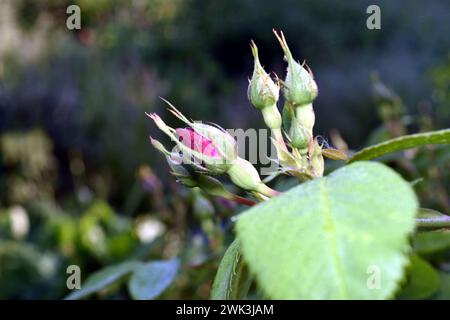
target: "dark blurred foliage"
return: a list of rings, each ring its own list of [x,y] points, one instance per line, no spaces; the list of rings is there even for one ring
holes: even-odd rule
[[[337,145],[341,141],[352,149],[410,132],[449,127],[450,40],[448,36],[450,3],[446,1],[377,1],[382,13],[382,30],[366,29],[366,8],[374,1],[288,0],[272,1],[230,0],[226,1],[174,0],[121,1],[117,0],[45,0],[6,0],[0,4],[0,134],[1,140],[0,189],[0,238],[0,266],[5,272],[0,275],[0,298],[61,298],[65,292],[65,265],[77,263],[90,272],[108,264],[136,256],[143,259],[168,257],[183,251],[188,264],[207,266],[195,272],[185,271],[167,297],[207,298],[215,264],[214,255],[222,252],[227,219],[234,208],[215,202],[216,217],[199,214],[198,194],[184,189],[173,182],[163,158],[149,146],[148,135],[160,136],[144,114],[149,111],[167,112],[159,96],[167,98],[192,118],[215,122],[226,128],[263,127],[259,111],[252,109],[246,97],[247,81],[252,69],[249,41],[256,40],[264,66],[283,77],[285,69],[281,51],[272,33],[272,28],[283,30],[296,57],[307,61],[314,72],[320,92],[315,104],[317,124],[316,132]],[[436,148],[392,164],[410,178],[424,177],[424,186],[417,186],[429,205],[448,212],[448,150]],[[23,236],[10,234],[8,218],[14,210],[25,211],[31,227]],[[74,3],[82,8],[82,29],[70,32],[65,26],[67,6]],[[147,242],[137,239],[138,226],[149,219],[154,231],[162,225],[166,231]],[[380,97],[374,71],[396,95],[386,103]],[[127,297],[120,291],[111,297]]]

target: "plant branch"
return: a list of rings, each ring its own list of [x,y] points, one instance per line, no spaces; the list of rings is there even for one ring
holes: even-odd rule
[[[254,201],[246,198],[235,195],[233,195],[232,200],[240,204],[248,206],[253,206],[257,204],[258,203]]]

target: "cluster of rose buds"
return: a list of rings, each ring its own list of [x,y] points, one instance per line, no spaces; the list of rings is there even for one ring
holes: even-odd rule
[[[302,180],[322,177],[324,169],[323,154],[334,159],[343,159],[345,155],[334,149],[323,149],[317,138],[313,136],[315,116],[312,103],[319,92],[311,70],[305,65],[295,61],[282,32],[278,33],[274,30],[275,35],[280,43],[288,64],[285,80],[273,79],[265,71],[260,62],[256,45],[252,40],[251,47],[254,59],[254,68],[248,91],[248,97],[254,107],[261,111],[265,124],[271,129],[273,142],[277,151],[277,161],[280,167],[275,175],[281,173],[294,176]],[[169,111],[184,123],[187,127],[174,129],[165,124],[159,116],[153,113],[149,115],[155,123],[175,144],[176,148],[170,152],[158,141],[151,138],[152,145],[164,154],[172,170],[172,174],[182,183],[189,187],[199,187],[212,196],[219,196],[249,205],[253,202],[233,194],[226,190],[220,181],[211,176],[226,174],[235,185],[250,192],[258,199],[264,200],[278,194],[278,192],[270,188],[263,182],[254,166],[248,161],[238,156],[237,143],[231,135],[219,126],[190,121],[165,99],[169,106]],[[277,105],[282,87],[284,98],[283,116],[279,111]]]
[[[345,159],[345,154],[333,149],[323,149],[317,138],[313,137],[313,129],[315,121],[315,115],[312,103],[318,94],[318,88],[311,70],[305,63],[301,64],[294,59],[282,32],[277,33],[274,29],[274,33],[282,48],[288,65],[284,81],[277,79],[277,83],[267,74],[261,65],[258,55],[258,50],[254,42],[250,43],[254,59],[254,71],[249,85],[248,96],[253,106],[262,112],[265,124],[272,130],[273,142],[277,150],[280,172],[295,176],[302,180],[322,177],[324,170],[324,162],[323,155],[335,159]],[[279,96],[280,87],[282,88],[284,99],[283,115],[281,116],[277,107]]]

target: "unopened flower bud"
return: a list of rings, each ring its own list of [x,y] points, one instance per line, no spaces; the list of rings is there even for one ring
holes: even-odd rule
[[[287,101],[293,104],[293,106],[299,106],[304,104],[311,103],[317,97],[318,91],[317,85],[310,70],[305,69],[302,65],[295,61],[285,39],[284,35],[281,31],[279,36],[275,30],[273,30],[283,49],[287,62],[288,62],[287,73],[284,83],[284,95]]]
[[[312,132],[304,127],[300,119],[297,119],[296,112],[297,108],[294,108],[291,103],[286,101],[283,110],[283,121],[284,127],[290,140],[291,145],[295,148],[300,149],[302,155],[305,153],[305,148],[307,148],[310,141],[312,137]]]
[[[149,115],[156,125],[175,142],[182,153],[185,159],[193,158],[197,162],[203,165],[212,174],[219,174],[224,173],[230,168],[231,164],[237,156],[237,147],[236,142],[232,136],[223,129],[202,123],[197,123],[190,121],[174,107],[170,105],[169,111],[185,123],[190,127],[184,128],[174,129],[166,125],[160,117],[154,113]]]
[[[251,47],[254,58],[254,68],[252,78],[251,78],[248,90],[248,96],[251,102],[255,108],[260,109],[265,109],[263,108],[274,106],[278,100],[279,96],[279,87],[264,70],[260,63],[258,55],[258,50],[254,42],[252,40]]]
[[[238,196],[226,190],[224,186],[220,181],[213,177],[201,174],[199,174],[198,181],[198,187],[206,193],[211,196],[220,197],[228,200],[233,201],[250,206],[254,205],[253,201]]]
[[[278,192],[272,189],[267,186],[262,182],[256,169],[250,162],[244,159],[238,157],[234,162],[230,169],[227,173],[234,184],[245,190],[259,193],[265,196],[270,197],[274,196],[278,194]]]
[[[211,176],[206,175],[203,168],[196,167],[192,164],[183,164],[183,158],[176,152],[170,152],[157,140],[150,137],[151,142],[154,147],[164,155],[171,169],[171,174],[175,176],[179,182],[190,188],[195,188],[197,187],[204,191],[208,195],[216,197],[221,197],[228,200],[233,201],[249,206],[252,206],[256,203],[251,200],[243,198],[228,191],[219,180]]]
[[[266,126],[271,129],[274,139],[274,143],[277,150],[278,157],[280,161],[284,161],[287,151],[282,132],[282,118],[277,106],[277,102],[279,98],[279,87],[264,70],[260,63],[258,55],[258,50],[253,40],[251,43],[251,47],[254,58],[254,68],[253,75],[248,88],[248,97],[255,108],[261,110]]]
[[[237,156],[237,150],[236,143],[233,137],[224,130],[208,125],[195,122],[191,128],[175,129],[176,135],[181,143],[188,148],[187,156],[191,156],[192,155],[202,162],[211,174],[221,174],[227,171],[233,161]]]
[[[194,131],[193,129],[188,127],[189,128],[179,128],[175,129],[176,135],[181,143],[190,149],[207,156],[214,158],[219,156],[217,148],[213,145],[212,141]]]
[[[223,184],[217,179],[213,177],[206,175],[200,174],[197,181],[198,181],[198,185],[200,189],[204,190],[207,194],[213,196],[217,196],[226,198],[230,198],[230,192],[226,190]]]
[[[300,151],[304,151],[307,149],[310,139],[310,137],[308,133],[298,121],[293,121],[292,120],[291,125],[289,132],[289,137],[291,141],[291,145],[296,148],[302,150]],[[305,152],[300,152],[303,153]]]

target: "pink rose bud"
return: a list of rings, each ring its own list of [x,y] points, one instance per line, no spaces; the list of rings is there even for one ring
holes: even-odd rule
[[[211,140],[194,131],[192,128],[179,128],[175,130],[180,142],[182,142],[185,146],[198,152],[209,157],[215,158],[220,157],[217,150],[214,146]]]
[[[162,119],[157,115],[153,113],[149,115],[158,127],[176,143],[179,150],[182,154],[184,160],[193,165],[202,166],[202,169],[213,175],[226,173],[237,156],[237,149],[236,142],[232,136],[227,132],[219,127],[207,124],[190,121],[179,111],[168,102],[170,106],[169,111],[189,126],[185,128],[174,129],[166,125]]]

